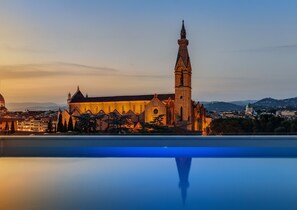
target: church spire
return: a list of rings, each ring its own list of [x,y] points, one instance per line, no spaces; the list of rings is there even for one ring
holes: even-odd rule
[[[177,157],[175,158],[178,171],[179,179],[179,187],[181,190],[181,194],[183,206],[185,206],[185,204],[187,196],[187,190],[189,187],[189,174],[191,166],[191,162],[192,158],[188,157]]]
[[[182,22],[182,26],[180,34],[180,39],[178,41],[179,48],[176,63],[175,70],[177,70],[178,66],[182,64],[179,63],[178,63],[181,58],[182,63],[183,66],[184,64],[184,68],[191,70],[191,67],[190,60],[187,47],[189,43],[189,42],[186,37],[186,31],[184,23],[184,19]]]
[[[186,37],[186,31],[185,26],[183,21],[179,39],[178,42],[179,47],[175,67],[175,97],[174,106],[175,126],[185,129],[190,130],[192,129],[192,116],[191,83],[191,76],[192,72],[190,59],[188,51],[188,46],[189,42]]]
[[[186,39],[186,30],[184,24],[184,20],[182,21],[182,25],[181,34],[180,32],[181,39]]]

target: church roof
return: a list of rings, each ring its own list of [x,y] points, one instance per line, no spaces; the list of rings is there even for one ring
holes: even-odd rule
[[[82,97],[75,97],[73,96],[70,102],[70,103],[91,102],[107,102],[126,101],[149,101],[153,99],[155,95],[132,95],[128,96],[117,96],[99,97],[86,97],[80,98]],[[175,94],[158,94],[157,97],[159,99],[162,101],[163,100],[168,100],[169,97],[174,100]]]
[[[186,30],[184,24],[184,20],[182,23],[182,27],[180,35],[180,39],[178,40],[179,48],[177,57],[176,64],[175,68],[177,68],[179,62],[181,59],[182,65],[183,63],[184,68],[191,68],[190,60],[188,51],[187,46],[188,44],[188,40],[186,38]]]
[[[72,96],[71,101],[74,100],[81,100],[85,98],[83,94],[81,92],[78,86],[77,89],[76,93]]]
[[[184,24],[184,20],[182,21],[182,25],[181,34],[180,32],[181,39],[186,39],[186,30]]]
[[[252,108],[251,102],[250,104],[249,102],[246,106],[246,108]]]

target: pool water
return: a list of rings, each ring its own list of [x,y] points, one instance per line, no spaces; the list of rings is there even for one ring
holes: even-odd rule
[[[94,210],[98,209],[115,210],[143,210],[168,209],[172,210],[187,209],[199,210],[222,209],[234,210],[255,209],[297,209],[297,159],[291,158],[200,158],[179,157],[175,158],[0,158],[0,210]]]

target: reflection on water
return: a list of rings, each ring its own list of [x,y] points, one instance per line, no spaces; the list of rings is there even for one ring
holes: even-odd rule
[[[81,158],[74,159],[38,158],[0,158],[0,210],[94,210],[98,209],[111,210],[159,210],[197,210],[201,209],[206,210],[220,209],[237,210],[249,210],[276,209],[289,210],[297,209],[297,184],[296,180],[297,174],[297,159],[242,158],[193,158],[178,157],[174,158]]]
[[[185,205],[185,203],[187,195],[187,190],[189,186],[189,181],[188,181],[192,158],[186,157],[177,157],[175,158],[178,171],[179,179],[179,188],[181,189],[181,193],[183,205]]]

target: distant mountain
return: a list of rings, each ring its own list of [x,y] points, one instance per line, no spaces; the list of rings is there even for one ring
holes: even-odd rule
[[[255,109],[279,109],[283,108],[292,109],[297,109],[297,97],[293,98],[284,99],[280,100],[272,98],[265,98],[258,101],[252,100],[235,101],[229,102],[220,102],[216,101],[212,102],[201,102],[208,111],[224,112],[227,111],[244,111],[246,104],[251,103]],[[6,106],[9,111],[23,111],[27,110],[36,111],[45,111],[49,110],[56,111],[60,109],[67,109],[67,104],[46,103],[42,103],[26,102],[24,103],[7,103]]]
[[[240,101],[232,101],[228,102],[230,103],[241,106],[245,106],[250,103],[251,104],[255,103],[256,102],[258,101],[256,100],[244,100]]]
[[[203,103],[205,107],[208,111],[224,112],[229,111],[242,111],[244,110],[244,106],[237,105],[232,103],[224,102],[205,102]]]
[[[202,102],[207,110],[212,111],[222,112],[227,111],[240,111],[244,110],[246,105],[250,102],[254,108],[257,109],[297,109],[297,97],[294,98],[282,99],[280,100],[272,98],[264,98],[258,101],[254,100],[233,101],[231,102]]]
[[[34,111],[45,111],[50,110],[55,111],[59,110],[59,108],[63,109],[67,105],[59,105],[55,103],[38,103],[30,102],[27,102],[23,103],[7,103],[6,106],[9,111],[23,111],[27,110]]]
[[[281,108],[297,108],[297,97],[293,98],[285,99],[280,100],[271,98],[265,98],[260,100],[253,104],[253,107],[258,108],[276,108],[274,109]]]

